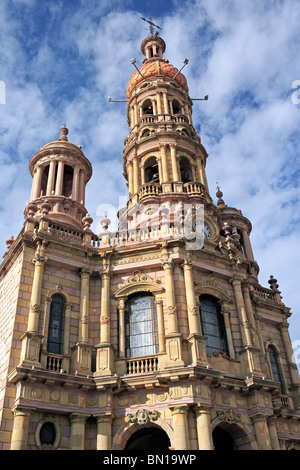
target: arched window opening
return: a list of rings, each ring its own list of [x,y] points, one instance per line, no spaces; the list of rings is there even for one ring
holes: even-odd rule
[[[158,332],[156,308],[153,295],[147,293],[140,293],[136,294],[132,294],[126,302],[125,313],[125,342],[126,358],[139,357],[158,354]]]
[[[45,196],[46,194],[48,180],[49,170],[49,165],[48,165],[43,169],[42,176],[41,185],[41,189],[40,196]]]
[[[145,101],[142,106],[142,111],[143,115],[148,115],[146,114],[153,115],[153,106],[151,100],[150,101],[149,99]]]
[[[211,355],[215,352],[220,350],[225,352],[228,356],[229,354],[224,319],[219,305],[217,299],[211,296],[207,295],[202,295],[200,298],[201,319],[203,332],[204,336],[207,337],[206,344],[207,354]]]
[[[159,174],[158,163],[156,157],[151,157],[146,161],[145,166],[145,183],[154,182],[159,182]]]
[[[58,294],[54,294],[52,298],[50,309],[49,327],[48,331],[47,352],[57,354],[62,354],[63,348],[64,324],[65,311],[66,303],[64,297]]]
[[[141,137],[141,138],[148,137],[151,135],[150,132],[150,130],[148,129],[146,129],[142,132]]]
[[[173,100],[172,104],[173,108],[173,114],[180,114],[181,112],[181,106],[180,104],[177,100]]]
[[[179,161],[180,171],[181,176],[181,180],[184,184],[185,183],[193,181],[193,175],[191,165],[188,159],[184,157],[181,157]]]
[[[54,424],[51,422],[45,422],[42,426],[40,432],[40,439],[41,445],[53,446],[55,442],[56,436],[56,432]]]
[[[149,450],[161,451],[168,451],[171,445],[170,440],[166,432],[159,428],[155,427],[145,427],[138,430],[130,437],[125,446],[125,450],[131,450],[138,451],[142,450],[145,451]]]
[[[219,450],[223,451],[226,450],[237,450],[237,446],[234,440],[230,434],[229,432],[228,432],[224,429],[218,426],[213,430],[212,436],[213,440],[214,450],[218,451]]]
[[[280,366],[278,360],[278,355],[276,349],[271,345],[269,345],[268,350],[269,357],[271,368],[272,373],[274,381],[276,381],[280,383],[281,389],[281,393],[284,394],[286,393],[283,378],[281,372]]]
[[[64,197],[69,197],[72,195],[73,175],[73,169],[71,166],[65,165],[64,168],[63,187],[62,193]]]

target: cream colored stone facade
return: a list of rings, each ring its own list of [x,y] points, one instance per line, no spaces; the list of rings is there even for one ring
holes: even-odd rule
[[[293,360],[288,328],[289,309],[282,302],[275,279],[270,278],[270,288],[262,287],[257,281],[258,266],[253,256],[250,240],[251,224],[239,210],[225,205],[220,190],[216,206],[209,193],[205,172],[207,154],[192,124],[192,105],[185,78],[163,58],[165,42],[156,35],[143,40],[144,65],[131,77],[127,92],[130,135],[124,140],[124,175],[128,182],[129,196],[127,207],[121,211],[119,231],[111,234],[107,218],[102,218],[103,232],[97,236],[90,229],[92,220],[84,206],[86,185],[92,174],[91,166],[80,148],[68,141],[68,130],[63,128],[59,139],[44,146],[31,160],[30,169],[33,179],[31,198],[25,209],[25,223],[16,240],[10,239],[0,270],[1,406],[0,449],[5,450],[59,449],[66,450],[122,450],[133,444],[134,449],[144,448],[146,439],[149,451],[154,436],[165,440],[168,449],[192,451],[219,449],[221,443],[229,448],[257,450],[300,449],[299,375]],[[128,299],[145,294],[152,296],[155,304],[155,354],[128,356]],[[227,346],[211,352],[207,347],[201,304],[204,295],[214,299],[223,327]],[[190,214],[200,206],[204,207],[204,220],[207,231],[203,248],[190,249],[179,221],[183,205],[191,207]],[[56,296],[64,301],[59,354],[49,351],[53,300]],[[268,347],[275,351],[275,359],[281,380],[275,379]],[[137,204],[147,209],[137,219]],[[41,432],[47,424],[49,434]]]

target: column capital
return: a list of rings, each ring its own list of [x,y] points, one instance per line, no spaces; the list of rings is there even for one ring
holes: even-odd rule
[[[36,265],[42,265],[46,262],[48,258],[37,253],[36,253],[34,258],[32,259],[32,263]]]
[[[97,418],[97,423],[112,423],[112,422],[115,417],[115,415],[111,412],[106,412],[108,413],[103,413],[95,414],[91,415],[96,418]]]
[[[195,405],[194,410],[196,417],[206,414],[206,415],[210,415],[211,414],[211,410],[213,407],[213,405],[207,404],[202,404],[198,403],[200,404]]]
[[[172,148],[176,148],[177,147],[177,143],[175,142],[171,142],[170,144],[169,142],[169,147]]]
[[[243,280],[243,278],[242,277],[238,275],[234,275],[230,280],[229,278],[229,281],[233,286],[240,285],[240,287]]]
[[[194,264],[191,260],[185,259],[182,264],[182,266],[184,270],[184,271],[191,270],[192,270]]]
[[[89,278],[91,276],[92,272],[93,271],[87,268],[81,268],[79,273],[81,277],[81,279],[85,278]]]
[[[170,258],[166,258],[161,260],[162,264],[164,270],[168,269],[172,269],[173,265],[173,260]]]
[[[31,413],[35,411],[35,408],[28,408],[24,406],[16,405],[12,410],[14,417],[23,416],[28,417],[32,414]]]
[[[155,303],[158,307],[158,305],[161,306],[163,305],[163,300],[161,299],[155,299]]]
[[[91,415],[92,414],[76,413],[71,413],[69,417],[70,422],[71,424],[80,423],[84,423],[88,417],[89,418]]]
[[[249,415],[253,423],[261,422],[265,422],[266,423],[268,417],[269,416],[261,412],[256,412],[256,413]]]
[[[162,149],[166,149],[168,145],[168,143],[162,142],[163,143],[159,143],[159,148]]]
[[[173,417],[174,414],[180,414],[187,415],[187,414],[189,410],[189,405],[187,404],[178,405],[180,404],[176,405],[170,405],[168,406],[171,411]]]

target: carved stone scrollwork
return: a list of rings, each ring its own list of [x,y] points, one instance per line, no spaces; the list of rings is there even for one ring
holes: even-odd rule
[[[143,410],[139,410],[135,413],[128,413],[126,417],[126,421],[129,423],[136,423],[141,425],[145,425],[146,424],[150,421],[156,421],[158,418],[158,412],[155,410],[150,410],[141,409]]]
[[[225,411],[218,411],[217,414],[218,418],[222,419],[221,420],[226,422],[230,424],[240,422],[241,420],[241,416],[238,412],[237,414],[233,409],[229,409]]]

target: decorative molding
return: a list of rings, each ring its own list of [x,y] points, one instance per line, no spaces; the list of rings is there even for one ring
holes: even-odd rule
[[[158,411],[154,410],[155,411],[142,409],[143,410],[139,410],[135,413],[128,413],[126,416],[126,422],[131,423],[136,423],[141,425],[145,425],[146,424],[150,421],[155,421],[157,420],[159,416]]]
[[[153,279],[148,275],[142,272],[137,270],[138,271],[134,271],[133,275],[129,276],[123,284],[119,284],[118,287],[119,289],[116,294],[116,298],[127,296],[131,294],[131,293],[145,291],[154,293],[154,294],[163,292],[163,287],[162,287],[160,279]]]
[[[223,421],[224,421],[230,424],[236,423],[241,421],[241,416],[238,412],[237,414],[233,409],[229,409],[227,410],[217,411],[217,417]]]

